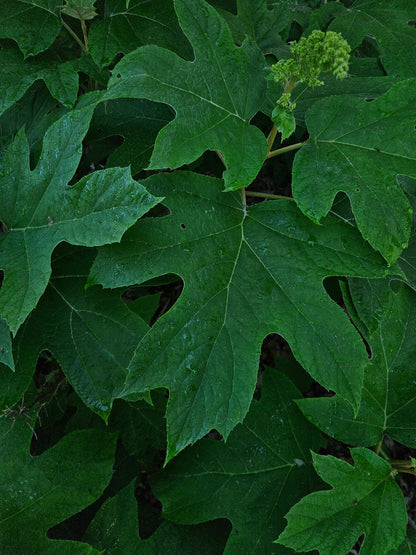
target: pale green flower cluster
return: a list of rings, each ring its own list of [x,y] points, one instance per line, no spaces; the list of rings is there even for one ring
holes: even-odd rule
[[[282,84],[284,88],[273,113],[272,118],[278,129],[282,134],[282,139],[287,138],[296,129],[293,114],[296,104],[291,101],[291,91],[300,83],[305,83],[309,86],[317,86],[325,84],[319,77],[321,73],[332,72],[337,79],[341,79],[347,77],[349,57],[351,49],[340,33],[329,31],[325,32],[315,29],[307,38],[302,37],[299,42],[294,41],[291,45],[291,58],[287,60],[282,60],[271,66],[271,78],[277,82]]]
[[[271,69],[274,80],[285,83],[295,80],[296,83],[304,82],[311,86],[323,85],[323,81],[319,80],[319,74],[330,71],[339,79],[347,77],[349,56],[351,49],[340,33],[330,31],[325,32],[318,30],[314,30],[308,38],[302,37],[299,42],[294,41],[291,45],[292,58],[288,60],[282,60],[271,66]]]

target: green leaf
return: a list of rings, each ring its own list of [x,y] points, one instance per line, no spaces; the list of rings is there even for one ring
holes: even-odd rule
[[[232,523],[233,528],[225,549],[226,553],[272,554],[277,550],[272,542],[284,527],[284,516],[288,509],[307,492],[316,487],[311,466],[310,449],[318,448],[320,436],[312,426],[308,426],[291,399],[301,395],[288,378],[275,371],[264,373],[261,401],[254,400],[246,418],[230,435],[227,441],[202,440],[182,453],[161,472],[152,479],[152,487],[156,495],[162,502],[164,515],[167,519],[184,524],[194,524],[220,517],[227,517]]]
[[[84,246],[94,246],[119,241],[124,231],[160,200],[150,196],[142,186],[133,181],[128,170],[117,168],[99,171],[85,177],[72,187],[66,186],[74,174],[81,155],[81,142],[87,130],[94,106],[94,99],[99,98],[93,95],[89,106],[66,114],[51,126],[44,137],[42,154],[36,168],[30,169],[28,144],[24,133],[20,132],[5,154],[0,175],[0,218],[8,231],[0,235],[0,245],[2,250],[1,267],[5,273],[4,281],[0,292],[0,312],[14,334],[38,301],[46,287],[50,274],[50,256],[56,245],[63,241]]]
[[[54,266],[54,270],[48,286],[37,306],[27,320],[22,333],[18,337],[18,359],[19,367],[26,370],[28,376],[32,376],[39,353],[44,350],[51,351],[60,364],[66,376],[79,396],[88,407],[107,421],[114,399],[118,397],[123,388],[126,376],[126,370],[139,340],[149,328],[142,319],[130,311],[120,299],[120,291],[104,291],[100,288],[84,289],[94,252],[89,257],[85,250],[72,248],[70,252],[65,252]]]
[[[411,208],[397,180],[398,173],[415,176],[416,160],[415,153],[416,139],[412,117],[416,105],[415,80],[407,80],[394,86],[382,96],[371,102],[345,97],[330,97],[314,104],[307,114],[306,119],[310,135],[309,141],[296,155],[293,168],[293,194],[301,210],[317,223],[330,209],[338,191],[343,191],[348,195],[357,225],[365,239],[390,262],[395,261],[409,240],[411,220]]]
[[[76,18],[80,20],[90,20],[97,16],[94,5],[97,0],[65,0],[65,5],[62,7],[61,12],[71,17]]]
[[[416,47],[416,29],[410,23],[416,19],[416,6],[407,0],[391,0],[387,2],[380,0],[356,0],[351,7],[338,10],[338,15],[329,27],[329,30],[340,32],[353,49],[358,46],[366,36],[375,37],[380,54],[380,59],[388,75],[396,75],[402,78],[415,76],[414,60],[413,53]]]
[[[257,42],[257,43],[264,54],[268,54],[273,53],[277,55],[281,49],[287,47],[279,33],[285,30],[291,22],[290,11],[286,3],[275,4],[269,9],[266,0],[238,0],[237,5],[237,16],[228,13],[223,11],[221,12],[232,30],[234,38],[240,43],[247,37]]]
[[[313,454],[314,467],[322,479],[334,488],[329,491],[315,492],[307,496],[291,509],[287,515],[288,525],[276,541],[297,551],[309,551],[318,548],[320,555],[331,555],[335,553],[348,553],[362,533],[366,535],[360,550],[360,555],[377,554],[384,555],[391,549],[397,549],[403,540],[406,532],[407,518],[406,507],[402,492],[392,477],[391,466],[372,451],[360,448],[351,449],[354,466],[334,457]]]
[[[25,60],[17,48],[6,45],[0,50],[0,114],[19,100],[31,85],[40,78],[45,82],[53,97],[70,109],[76,102],[78,90],[78,75],[72,61],[64,62],[49,53]]]
[[[157,137],[149,169],[176,168],[194,161],[207,150],[219,150],[227,168],[224,174],[225,190],[234,190],[248,185],[254,180],[264,161],[267,151],[267,143],[263,133],[249,122],[258,111],[263,103],[266,87],[263,56],[255,43],[247,39],[240,48],[235,46],[229,29],[225,22],[212,7],[203,0],[175,0],[175,6],[180,24],[193,46],[195,58],[192,62],[185,61],[170,51],[151,45],[140,48],[123,58],[114,69],[106,98],[144,98],[168,104],[173,107],[177,115],[173,122],[164,127]]]
[[[364,383],[360,409],[355,419],[351,407],[337,396],[329,398],[303,399],[297,402],[306,417],[326,433],[345,443],[364,446],[376,445],[385,434],[405,445],[416,447],[416,387],[413,364],[416,342],[414,330],[416,329],[416,293],[403,285],[397,294],[392,292],[387,281],[379,283],[370,281],[365,286],[357,287],[356,293],[351,283],[355,306],[362,321],[372,332],[367,338],[372,351],[371,361],[365,370]],[[374,320],[374,315],[379,318],[378,322]]]
[[[111,153],[106,162],[106,167],[117,166],[131,166],[131,171],[134,176],[148,165],[156,137],[161,128],[170,122],[173,116],[172,110],[168,106],[144,100],[130,99],[122,99],[100,103],[95,110],[91,123],[91,127],[87,137],[90,143],[92,150],[100,146],[100,142],[105,138],[116,135],[124,137],[124,142],[121,146]],[[91,141],[97,142],[91,145]]]
[[[139,526],[137,518],[137,502],[134,496],[134,486],[133,482],[114,497],[107,500],[101,507],[87,530],[83,540],[89,542],[98,549],[105,550],[106,555],[122,555],[135,552],[145,555],[153,555],[157,553],[180,553],[186,555],[193,555],[197,553],[204,553],[212,555],[222,555],[221,544],[225,544],[224,531],[215,523],[208,523],[198,526],[178,526],[171,523],[163,523],[149,539],[143,541],[139,536]]]
[[[15,40],[19,46],[25,57],[32,56],[44,51],[53,43],[61,28],[61,22],[58,16],[59,10],[62,4],[62,0],[2,0],[0,3],[0,38],[9,38]]]
[[[5,365],[10,369],[14,371],[15,370],[12,349],[12,345],[9,327],[5,321],[0,316],[0,361],[1,365]]]
[[[112,287],[140,283],[164,274],[175,273],[183,278],[185,285],[183,293],[173,308],[158,321],[140,343],[130,366],[125,395],[158,387],[170,388],[168,411],[168,459],[215,427],[225,437],[244,417],[250,404],[256,380],[260,350],[263,339],[270,333],[280,333],[289,343],[295,356],[313,377],[326,387],[335,390],[357,409],[360,401],[363,368],[367,361],[364,345],[340,307],[330,300],[321,283],[328,275],[381,276],[386,272],[384,261],[362,239],[353,227],[329,217],[319,227],[301,214],[294,203],[288,199],[263,203],[244,209],[239,193],[221,194],[219,180],[191,173],[157,174],[144,182],[151,193],[164,196],[171,215],[161,218],[147,218],[137,223],[124,237],[120,245],[101,249],[91,271],[90,282]],[[303,286],[308,275],[308,288]]]
[[[116,436],[94,430],[85,430],[64,436],[59,442],[39,456],[33,457],[29,450],[33,432],[22,416],[12,428],[12,421],[4,418],[0,419],[0,434],[1,440],[0,459],[1,463],[0,488],[2,492],[0,499],[0,547],[2,555],[15,555],[19,553],[41,553],[47,555],[56,555],[56,553],[92,554],[98,552],[86,544],[64,540],[53,540],[47,537],[47,532],[50,528],[94,502],[100,495],[111,478],[115,447]]]
[[[293,134],[296,128],[296,123],[294,115],[292,109],[279,105],[274,108],[272,115],[272,122],[276,125],[277,129],[281,134],[281,140],[283,141]]]
[[[96,63],[101,66],[109,65],[118,53],[126,54],[134,50],[139,46],[147,44],[156,44],[190,58],[191,52],[189,44],[179,27],[172,0],[153,0],[149,2],[134,1],[127,6],[125,0],[105,0],[105,10],[103,19],[94,21],[89,30],[89,50]]]
[[[37,156],[40,154],[43,138],[48,128],[55,121],[61,117],[66,110],[65,108],[56,108],[56,101],[51,95],[45,85],[42,81],[37,81],[27,91],[22,97],[0,116],[0,165],[5,152],[7,148],[13,141],[16,134],[24,125],[30,149],[32,155]]]

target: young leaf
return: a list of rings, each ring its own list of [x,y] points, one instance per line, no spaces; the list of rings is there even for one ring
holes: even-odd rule
[[[157,138],[149,169],[176,168],[194,161],[207,150],[220,150],[227,168],[224,175],[226,190],[233,190],[248,185],[254,180],[264,161],[267,150],[266,138],[258,128],[249,124],[250,119],[257,113],[263,103],[266,87],[263,56],[255,43],[247,39],[240,48],[235,46],[228,26],[213,8],[203,0],[175,0],[175,6],[180,24],[193,46],[195,58],[192,62],[185,61],[172,52],[156,46],[145,46],[124,57],[114,69],[106,98],[145,98],[171,105],[177,113],[175,120],[162,129]]]
[[[202,440],[182,453],[152,480],[152,487],[156,495],[162,502],[164,515],[167,519],[184,524],[194,524],[220,517],[226,517],[232,522],[233,528],[225,549],[227,553],[271,554],[276,550],[272,542],[284,526],[284,513],[317,483],[313,480],[310,451],[319,445],[320,437],[316,429],[307,425],[291,399],[300,394],[287,377],[275,371],[263,375],[262,395],[260,401],[254,401],[243,423],[235,428],[227,441]]]
[[[137,502],[134,496],[134,486],[133,482],[107,501],[100,508],[86,532],[83,539],[97,548],[105,551],[106,555],[124,555],[128,553],[139,553],[143,555],[153,555],[157,553],[181,553],[181,555],[192,555],[199,553],[214,555],[219,555],[223,553],[222,546],[225,542],[224,533],[224,528],[212,523],[208,523],[197,526],[180,526],[166,522],[162,524],[150,538],[143,540],[139,537],[139,524],[137,518]]]
[[[362,533],[366,535],[360,550],[360,555],[378,554],[385,555],[392,549],[397,549],[403,540],[406,532],[407,518],[406,507],[402,492],[392,476],[391,466],[372,451],[361,448],[350,449],[355,466],[331,456],[313,454],[313,460],[316,470],[322,479],[333,487],[331,490],[311,493],[294,506],[286,516],[288,525],[279,537],[278,542],[297,551],[310,551],[318,548],[320,555],[331,555],[335,553],[348,553]]]
[[[5,321],[0,316],[0,361],[1,365],[6,365],[10,369],[14,371],[15,370],[12,349],[12,345],[9,327]]]
[[[381,61],[388,75],[396,75],[402,78],[415,76],[414,60],[413,53],[416,47],[416,29],[408,23],[415,20],[416,15],[415,4],[406,0],[391,0],[387,3],[383,0],[356,0],[351,7],[346,8],[340,3],[338,15],[329,27],[329,30],[340,32],[353,49],[358,46],[367,35],[376,39]]]
[[[100,288],[84,289],[88,273],[94,254],[72,248],[72,252],[68,253],[56,263],[47,289],[36,307],[27,320],[17,342],[18,361],[20,372],[25,371],[30,380],[40,352],[47,349],[55,356],[71,384],[79,396],[88,407],[107,421],[114,400],[122,391],[126,376],[126,370],[139,340],[148,330],[147,324],[139,317],[131,312],[121,300],[119,291],[104,291]]]
[[[87,130],[94,106],[93,100],[89,106],[66,114],[51,126],[44,137],[42,154],[36,168],[31,170],[29,164],[29,150],[27,140],[23,132],[19,132],[15,140],[6,152],[0,174],[0,218],[8,231],[0,235],[1,255],[0,267],[6,272],[0,295],[0,311],[14,334],[38,301],[46,286],[50,275],[50,256],[56,245],[63,241],[84,246],[92,246],[119,241],[124,231],[160,200],[149,195],[142,186],[132,180],[129,170],[117,168],[96,172],[83,178],[74,186],[66,186],[74,174],[81,155],[81,142]]]
[[[86,544],[63,540],[53,540],[47,537],[47,530],[94,502],[100,495],[111,478],[114,456],[116,436],[90,429],[76,432],[63,437],[59,442],[39,456],[34,457],[29,453],[30,444],[33,433],[22,417],[12,426],[13,422],[5,418],[0,419],[0,464],[2,471],[0,475],[0,547],[2,555],[15,555],[19,553],[41,553],[47,555],[55,555],[59,553],[90,554],[99,553]]]
[[[416,326],[416,293],[403,285],[397,294],[392,292],[387,281],[383,284],[387,295],[383,304],[377,303],[378,287],[370,281],[365,288],[361,287],[362,293],[362,305],[354,298],[355,305],[361,318],[368,327],[373,326],[373,314],[379,315],[380,321],[368,338],[372,353],[372,359],[365,371],[362,398],[359,412],[355,418],[349,405],[337,396],[329,398],[303,399],[297,402],[306,417],[316,424],[326,433],[348,444],[367,446],[376,445],[385,434],[405,445],[416,447],[416,388],[413,363],[416,346],[415,330]],[[374,313],[366,315],[366,306],[374,306]]]
[[[96,15],[94,3],[95,5],[96,0],[65,0],[65,5],[62,7],[61,12],[68,16],[76,18],[80,20],[88,20],[93,19]]]
[[[156,44],[166,48],[186,57],[191,57],[191,49],[179,26],[173,6],[173,0],[153,0],[149,2],[133,2],[127,6],[125,0],[106,0],[105,5],[104,18],[95,20],[89,30],[89,50],[95,62],[102,67],[110,64],[118,53],[126,54],[145,44]]]
[[[184,279],[184,292],[173,308],[156,323],[139,345],[130,366],[125,395],[158,387],[169,387],[168,422],[169,458],[214,428],[227,437],[236,424],[242,421],[249,407],[256,381],[261,342],[270,333],[279,333],[287,339],[295,356],[313,377],[325,386],[336,391],[357,409],[360,401],[363,368],[368,359],[363,343],[343,312],[326,294],[321,281],[328,275],[382,276],[386,270],[385,263],[362,239],[353,227],[328,216],[323,226],[317,226],[303,216],[290,199],[257,204],[245,210],[238,193],[221,194],[219,180],[191,173],[178,172],[157,174],[144,182],[152,193],[165,196],[171,214],[163,218],[147,218],[137,223],[124,237],[121,245],[101,249],[91,271],[90,282],[114,287],[143,282],[168,273],[176,273]]]
[[[416,176],[416,139],[413,120],[410,116],[414,111],[416,103],[415,80],[407,80],[394,86],[382,96],[370,103],[347,97],[330,97],[314,104],[307,114],[306,119],[311,139],[296,155],[293,168],[293,194],[301,210],[317,223],[330,209],[338,191],[343,191],[348,195],[357,224],[364,238],[390,262],[395,261],[408,242],[411,222],[411,208],[397,180],[397,174]]]
[[[0,3],[0,38],[9,38],[15,40],[19,46],[25,57],[33,56],[47,49],[53,42],[57,36],[61,28],[61,23],[58,16],[59,10],[62,4],[62,0],[2,0]]]

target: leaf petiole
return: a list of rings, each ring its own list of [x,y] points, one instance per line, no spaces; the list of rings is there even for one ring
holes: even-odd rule
[[[300,148],[308,142],[306,141],[298,143],[297,143],[284,147],[278,149],[270,152],[267,154],[266,159],[267,159],[292,151]]]

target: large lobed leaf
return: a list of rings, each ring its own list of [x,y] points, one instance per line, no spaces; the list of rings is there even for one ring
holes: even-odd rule
[[[287,515],[288,525],[279,537],[278,542],[297,551],[310,551],[318,548],[320,555],[332,555],[336,553],[348,553],[363,533],[365,538],[360,549],[360,555],[380,554],[384,555],[392,549],[397,549],[403,540],[406,532],[407,518],[406,507],[402,493],[392,476],[391,466],[372,451],[361,448],[351,449],[354,466],[334,457],[313,454],[314,465],[320,477],[334,488],[329,491],[315,492],[308,495],[293,507]]]
[[[238,193],[220,193],[221,181],[196,174],[178,172],[153,176],[144,182],[151,194],[165,196],[171,215],[161,218],[147,218],[138,222],[124,237],[120,245],[101,249],[91,272],[90,282],[114,287],[143,282],[168,273],[176,273],[184,279],[184,291],[174,307],[155,324],[142,340],[131,363],[124,396],[159,387],[170,388],[168,411],[168,459],[215,427],[226,437],[236,424],[242,421],[250,404],[255,384],[262,340],[270,333],[279,333],[288,340],[295,356],[313,377],[326,387],[335,390],[357,410],[360,402],[363,368],[367,361],[364,345],[340,307],[330,300],[323,287],[323,279],[329,275],[382,276],[386,270],[385,262],[362,239],[356,229],[329,216],[321,227],[314,224],[300,213],[293,200],[272,201],[245,208]]]
[[[156,496],[162,501],[164,517],[177,523],[193,524],[226,516],[232,523],[233,527],[223,553],[271,554],[276,552],[276,546],[272,543],[284,526],[283,516],[290,507],[306,493],[318,486],[312,471],[310,450],[319,447],[320,436],[316,429],[308,425],[291,399],[301,395],[287,377],[275,371],[264,373],[260,401],[254,401],[243,423],[234,429],[227,441],[202,440],[182,453],[151,481]]]
[[[123,388],[128,366],[138,342],[148,329],[147,325],[142,319],[127,308],[120,298],[120,291],[104,291],[100,288],[84,289],[91,263],[95,253],[72,247],[70,252],[66,248],[54,265],[54,269],[47,288],[39,302],[17,334],[15,342],[16,363],[23,385],[23,375],[27,376],[27,386],[33,374],[39,354],[46,349],[54,354],[71,384],[79,396],[88,407],[107,421],[115,398],[119,396]]]
[[[306,416],[326,433],[348,444],[367,446],[375,445],[387,434],[398,442],[416,448],[416,386],[414,378],[414,355],[416,347],[415,333],[416,325],[416,293],[404,285],[396,294],[391,290],[387,281],[360,284],[353,281],[350,285],[352,289],[354,304],[361,320],[371,331],[367,338],[372,351],[372,358],[365,371],[361,405],[356,419],[349,405],[337,396],[329,398],[304,399],[297,402]]]
[[[261,131],[248,123],[263,104],[266,88],[263,56],[254,41],[246,40],[240,48],[235,45],[228,26],[213,8],[203,0],[175,0],[175,7],[181,27],[193,46],[195,58],[192,62],[186,61],[170,51],[151,45],[140,48],[124,57],[114,69],[106,98],[144,98],[172,105],[177,115],[173,122],[164,127],[157,137],[149,169],[176,168],[194,161],[207,150],[219,150],[224,158],[226,167],[224,174],[226,190],[232,190],[249,185],[254,179],[262,166],[267,152],[267,142]]]
[[[348,97],[330,97],[314,104],[307,113],[306,120],[310,136],[309,142],[296,154],[293,169],[293,195],[302,211],[317,222],[330,210],[337,192],[342,191],[348,195],[357,225],[366,240],[390,262],[395,261],[407,244],[410,236],[411,208],[397,180],[399,173],[416,177],[416,136],[414,130],[414,114],[416,105],[415,80],[411,79],[398,83],[380,97],[370,102]]]
[[[0,477],[0,547],[2,555],[41,553],[45,555],[56,555],[56,553],[77,554],[88,554],[99,553],[87,544],[64,540],[52,540],[46,536],[49,529],[92,503],[99,497],[111,478],[114,456],[116,436],[95,430],[84,430],[67,435],[52,447],[35,458],[29,452],[30,444],[33,432],[22,416],[12,428],[12,421],[4,418],[0,419],[0,461],[2,471]]]
[[[76,245],[93,246],[119,241],[124,231],[157,202],[144,188],[132,179],[129,170],[116,168],[96,172],[83,178],[74,186],[67,186],[74,174],[81,156],[81,142],[87,131],[92,112],[99,96],[93,97],[87,106],[66,114],[49,128],[44,138],[42,153],[35,169],[31,170],[29,163],[29,146],[24,132],[20,131],[6,152],[0,172],[0,219],[8,230],[0,235],[0,267],[6,273],[0,293],[0,312],[14,334],[30,312],[36,305],[48,282],[51,270],[50,265],[51,252],[62,240]]]

